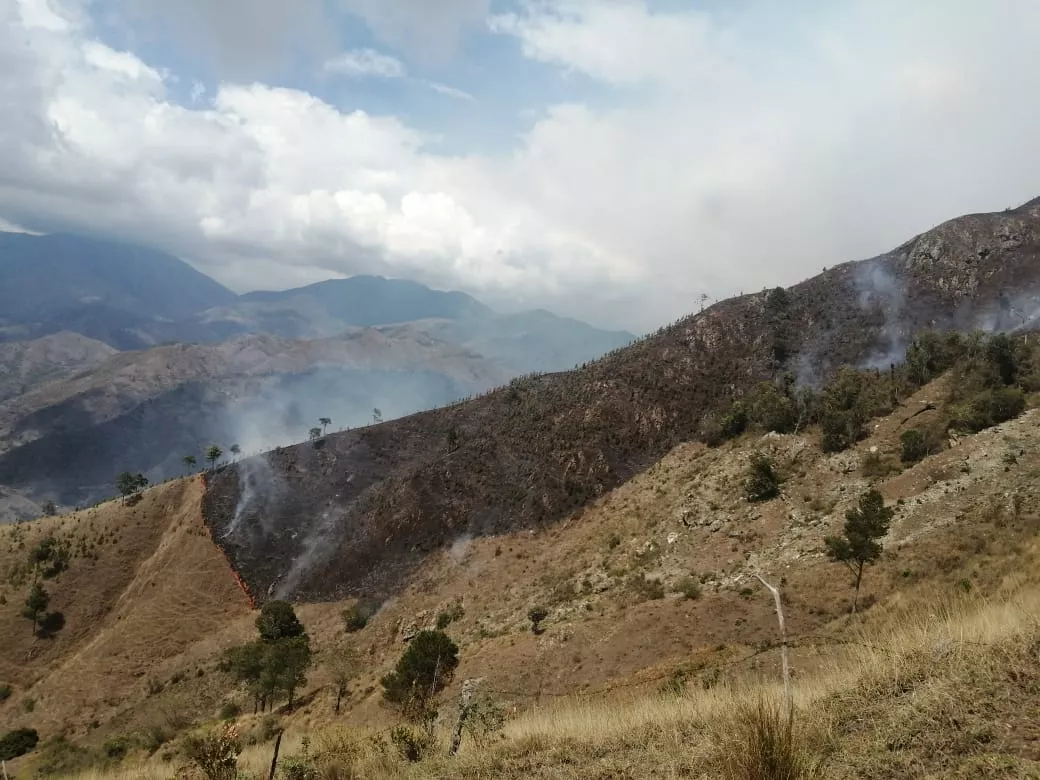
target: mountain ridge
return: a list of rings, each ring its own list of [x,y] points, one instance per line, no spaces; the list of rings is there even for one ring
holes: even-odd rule
[[[215,535],[254,593],[313,600],[342,598],[348,595],[389,595],[425,555],[461,537],[495,534],[552,524],[648,466],[680,442],[700,436],[707,416],[781,370],[799,373],[806,382],[833,372],[842,364],[862,365],[891,359],[913,334],[927,328],[1010,330],[1034,326],[1040,305],[1040,206],[1028,204],[1012,211],[953,219],[876,258],[843,264],[779,293],[756,293],[721,302],[578,370],[525,378],[470,402],[267,454],[209,475],[204,511]],[[295,490],[242,494],[250,468],[262,469],[266,482],[291,481]]]

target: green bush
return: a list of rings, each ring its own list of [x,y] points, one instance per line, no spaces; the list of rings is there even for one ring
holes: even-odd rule
[[[233,720],[241,714],[241,709],[240,705],[232,701],[225,701],[221,706],[219,712],[220,719],[226,721]]]
[[[693,600],[700,599],[702,592],[701,584],[693,577],[684,577],[678,585],[678,590],[686,599]]]
[[[930,453],[930,448],[925,434],[921,431],[917,429],[911,429],[903,432],[900,437],[901,449],[901,460],[905,463],[915,463],[921,460]]]
[[[127,735],[121,735],[110,736],[103,744],[102,749],[103,754],[109,759],[118,761],[122,759],[129,753],[133,746],[131,738]]]
[[[19,728],[5,734],[0,740],[0,760],[9,761],[30,752],[35,749],[39,741],[39,735],[35,729],[27,728]]]
[[[629,587],[638,595],[641,600],[658,600],[665,598],[665,589],[661,580],[654,578],[648,578],[639,572],[634,572],[629,579]]]
[[[752,455],[745,484],[745,493],[749,502],[763,502],[777,497],[780,493],[780,479],[776,472],[773,460],[763,453],[756,453]]]
[[[352,633],[359,631],[366,627],[369,618],[367,611],[357,604],[345,609],[342,614],[346,631]]]
[[[0,684],[0,702],[5,701],[11,697],[12,693],[12,687],[8,684]]]
[[[430,699],[450,683],[458,663],[458,646],[442,631],[420,631],[412,640],[393,670],[381,679],[385,700],[400,706],[408,717],[421,719],[428,715]]]
[[[981,391],[965,403],[955,406],[953,423],[954,427],[973,432],[977,432],[1014,418],[1025,410],[1025,393],[1017,386]]]
[[[549,614],[548,609],[540,605],[531,608],[528,613],[528,617],[532,624],[532,632],[536,634],[541,633],[541,623]]]

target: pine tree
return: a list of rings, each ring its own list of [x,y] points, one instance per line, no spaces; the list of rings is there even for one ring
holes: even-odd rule
[[[857,507],[846,512],[843,536],[825,538],[828,556],[836,562],[845,564],[855,576],[855,594],[852,609],[852,615],[856,613],[863,571],[866,565],[873,563],[880,558],[883,548],[880,541],[888,532],[891,519],[894,514],[894,508],[884,506],[884,498],[878,490],[870,490],[861,497]]]
[[[25,602],[25,606],[22,612],[22,616],[32,622],[32,630],[33,636],[37,636],[37,628],[40,620],[49,605],[49,596],[44,588],[38,583],[34,583],[31,588]]]

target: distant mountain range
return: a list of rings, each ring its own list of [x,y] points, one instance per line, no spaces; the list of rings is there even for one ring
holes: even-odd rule
[[[369,276],[332,280],[292,290],[254,292],[239,296],[175,257],[151,250],[80,236],[0,233],[0,448],[0,485],[21,517],[34,500],[73,505],[111,494],[112,477],[120,470],[144,471],[153,481],[180,473],[182,458],[214,442],[256,450],[302,440],[320,416],[333,418],[335,428],[369,423],[377,406],[386,419],[441,405],[465,395],[479,393],[523,373],[560,371],[591,360],[635,339],[629,332],[603,330],[541,310],[502,315],[463,292],[437,291],[414,282]],[[5,497],[0,494],[0,523],[5,519]]]

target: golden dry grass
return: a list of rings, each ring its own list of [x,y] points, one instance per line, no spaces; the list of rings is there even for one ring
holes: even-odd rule
[[[999,599],[984,600],[963,595],[902,611],[894,628],[865,625],[848,627],[849,645],[832,646],[818,672],[796,682],[796,728],[788,748],[803,769],[799,772],[763,774],[748,757],[763,744],[760,733],[779,703],[780,685],[748,679],[680,695],[647,693],[597,700],[576,698],[529,710],[507,723],[495,744],[481,747],[469,740],[455,759],[445,758],[446,730],[439,731],[436,756],[412,765],[397,759],[392,749],[380,750],[366,730],[290,731],[283,742],[283,756],[299,753],[304,736],[311,737],[320,751],[323,738],[334,747],[322,778],[411,778],[418,780],[517,778],[716,778],[792,780],[813,777],[858,778],[939,777],[1040,777],[1040,725],[1034,722],[1040,698],[1040,590],[1031,585]],[[165,780],[173,775],[173,766],[151,763],[111,772],[93,772],[76,776],[76,780]],[[260,778],[270,761],[271,744],[248,747],[239,763],[245,778]]]

